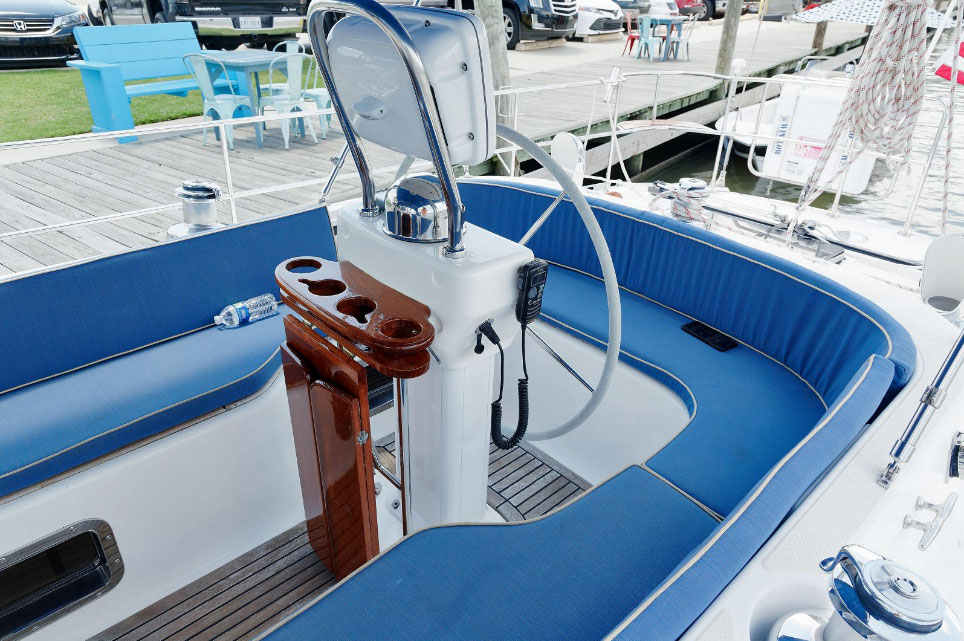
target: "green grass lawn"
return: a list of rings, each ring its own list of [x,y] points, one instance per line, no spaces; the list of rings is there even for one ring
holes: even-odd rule
[[[92,121],[80,72],[69,68],[0,73],[0,142],[4,142],[71,135],[91,132]],[[166,121],[174,119],[200,115],[202,104],[199,91],[192,91],[187,98],[164,95],[134,97],[131,103],[133,117],[136,125]],[[307,74],[314,68],[306,60],[303,72]],[[274,82],[284,82],[284,76],[275,74]],[[314,75],[310,74],[309,86],[314,86]],[[268,74],[261,73],[262,80],[267,81]],[[155,82],[158,80],[146,80],[141,82]]]
[[[92,121],[80,72],[73,69],[49,69],[32,71],[0,73],[0,142],[4,142],[87,133],[91,131]],[[131,103],[134,120],[137,125],[199,115],[201,111],[200,92],[194,91],[186,98],[165,95],[137,97]]]

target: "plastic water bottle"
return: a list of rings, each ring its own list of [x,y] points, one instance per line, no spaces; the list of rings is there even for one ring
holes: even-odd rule
[[[226,306],[214,319],[215,324],[227,328],[233,328],[245,324],[254,322],[277,314],[278,303],[272,294],[265,294],[240,302]]]

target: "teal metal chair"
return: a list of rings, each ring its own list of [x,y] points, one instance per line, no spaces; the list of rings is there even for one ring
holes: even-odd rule
[[[306,53],[305,47],[297,40],[286,40],[277,43],[272,47],[272,51],[286,53]],[[287,90],[287,82],[281,82],[274,85],[268,84],[261,85],[260,88],[262,95],[266,93],[285,93]]]
[[[312,61],[312,57],[302,53],[289,53],[271,62],[268,69],[269,75],[268,85],[274,87],[275,72],[284,75],[286,87],[281,91],[271,93],[263,97],[261,108],[262,115],[268,107],[280,114],[285,114],[306,111],[307,103],[304,92],[304,80],[306,70]],[[302,137],[305,137],[305,125],[316,143],[317,139],[312,123],[301,116],[299,123]],[[289,149],[290,127],[290,118],[281,121],[281,125],[285,148]]]
[[[638,24],[639,40],[639,45],[637,51],[637,59],[641,58],[644,50],[646,51],[650,62],[654,62],[654,56],[660,56],[663,43],[662,38],[653,35],[652,20],[652,16],[640,16]]]
[[[215,84],[217,77],[228,77],[227,69],[221,62],[214,58],[201,53],[189,53],[182,57],[185,65],[194,77],[201,92],[203,103],[202,115],[213,120],[229,120],[239,116],[253,116],[255,112],[253,97],[246,95],[239,95],[231,85],[229,93],[215,93]],[[233,149],[233,126],[227,125],[225,131],[229,148]],[[261,146],[261,130],[257,123],[254,127],[258,145]],[[207,143],[207,127],[203,133],[203,144]],[[216,137],[220,141],[220,133],[216,130]]]
[[[320,70],[316,60],[312,59],[311,65],[306,75],[306,79],[310,78],[311,87],[306,80],[306,87],[303,92],[305,98],[313,102],[319,111],[331,108],[332,104],[329,92],[324,85]],[[321,129],[320,134],[323,139],[327,137],[327,132],[330,127],[332,113],[319,113],[319,120],[321,124]]]
[[[677,60],[682,49],[684,61],[689,61],[689,46],[690,38],[697,22],[697,17],[694,15],[687,20],[679,29],[674,31],[667,41],[668,53]]]

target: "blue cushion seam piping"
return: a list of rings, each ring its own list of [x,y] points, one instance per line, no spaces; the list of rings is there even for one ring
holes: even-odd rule
[[[650,226],[704,245],[713,249],[753,263],[771,271],[778,273],[803,285],[821,293],[849,307],[868,320],[879,329],[886,339],[888,347],[885,357],[889,357],[893,350],[893,342],[887,330],[873,317],[849,302],[808,282],[774,267],[744,255],[731,251],[695,237],[626,214],[597,205],[591,205],[591,209],[604,212],[627,219],[633,222]],[[549,195],[502,183],[493,183],[482,180],[470,180],[471,183],[516,190],[545,198],[551,198]]]
[[[645,470],[649,472],[685,496],[705,511],[720,523],[725,518],[687,493],[669,480],[647,467],[648,461],[659,454],[690,426],[695,419],[698,406],[698,401],[689,387],[673,374],[636,356],[620,349],[620,353],[632,359],[663,371],[676,380],[687,389],[692,399],[694,408],[689,420],[672,439],[667,442],[651,455],[647,461],[639,464]],[[542,312],[542,316],[572,332],[580,334],[605,346],[603,341],[570,326]]]
[[[872,369],[875,358],[882,358],[875,354],[866,361],[863,372],[859,378],[808,435],[795,446],[768,472],[766,476],[736,510],[711,535],[696,552],[655,590],[622,622],[605,637],[602,641],[611,641],[640,615],[660,596],[705,555],[715,544],[741,517],[769,485],[778,472],[808,443],[819,433],[851,398],[860,387]]]
[[[178,334],[163,338],[156,341],[121,352],[115,353],[94,361],[63,371],[53,374],[0,391],[0,396],[12,392],[62,376],[120,357],[127,355],[201,331],[216,326],[212,323],[207,325]]]
[[[677,376],[671,372],[622,349],[620,349],[620,354],[652,368],[661,371],[678,382],[686,390],[689,395],[693,405],[693,410],[689,414],[688,426],[695,417],[698,410],[698,401],[695,395],[689,386]],[[539,315],[553,323],[585,338],[605,346],[607,343],[598,338],[586,333],[563,322],[543,312]]]
[[[245,375],[218,387],[159,409],[86,439],[38,460],[6,473],[0,475],[0,479],[19,473],[34,466],[55,458],[76,448],[130,426],[148,418],[184,404],[204,397],[236,384],[257,374],[269,364],[280,351],[280,346],[259,366]]]
[[[412,538],[430,530],[449,528],[476,527],[492,527],[523,526],[533,524],[553,516],[587,497],[608,482],[632,468],[643,468],[637,464],[631,464],[613,474],[599,483],[594,485],[575,498],[556,507],[544,514],[529,520],[501,522],[479,522],[447,523],[428,526],[404,536],[341,580],[331,588],[279,621],[256,637],[252,641],[259,641],[269,635],[319,602],[350,581],[353,577],[398,548],[402,544]]]
[[[658,473],[651,469],[643,462],[640,467],[694,504],[719,523],[723,521],[724,517],[696,499],[688,493]]]
[[[634,355],[621,350],[620,354],[664,372],[679,382],[689,393],[693,403],[693,410],[688,421],[677,433],[648,458],[651,459],[660,453],[691,425],[695,419],[698,408],[698,401],[689,387],[673,374]],[[723,517],[699,501],[670,481],[649,468],[648,461],[637,464],[642,468],[690,500],[719,522],[723,522]],[[573,332],[580,334],[592,340],[604,345],[602,341],[543,313],[542,316]]]
[[[800,374],[784,363],[755,347],[735,337],[729,335],[715,327],[706,323],[702,320],[675,309],[659,301],[650,298],[640,293],[634,291],[620,284],[619,289],[660,306],[668,310],[704,324],[721,333],[763,356],[784,368],[804,383],[817,398],[825,410],[829,408],[821,394],[815,389],[813,385]],[[565,269],[602,281],[602,279],[594,275],[575,268],[550,261],[546,261],[556,266]]]

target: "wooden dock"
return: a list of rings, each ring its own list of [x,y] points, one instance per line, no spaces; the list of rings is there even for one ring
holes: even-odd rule
[[[216,181],[226,193],[228,182],[220,144],[211,135],[205,145],[200,132],[177,135],[144,136],[139,142],[126,144],[98,141],[28,150],[0,150],[0,277],[144,246],[165,240],[167,228],[180,220],[180,208],[174,193],[183,180],[193,178]],[[233,187],[236,193],[256,192],[236,199],[237,220],[244,221],[316,204],[332,165],[329,159],[339,153],[345,141],[335,125],[319,143],[293,135],[290,150],[283,147],[278,126],[274,123],[266,133],[264,147],[255,146],[252,126],[235,128],[235,149],[228,153]],[[720,25],[700,24],[693,34],[689,61],[654,63],[619,54],[623,42],[569,45],[558,49],[512,54],[513,85],[522,88],[609,78],[614,66],[626,73],[638,70],[713,71]],[[585,131],[585,127],[608,128],[607,106],[603,103],[604,87],[600,82],[588,87],[526,93],[517,98],[517,127],[532,138],[545,138],[561,131]],[[750,74],[771,75],[794,68],[800,59],[814,52],[809,48],[814,25],[763,23],[757,38],[757,22],[743,20],[735,57],[751,57]],[[663,77],[657,98],[659,114],[675,113],[706,102],[718,85],[716,80],[694,76]],[[648,118],[654,101],[655,77],[633,77],[619,88],[618,111],[620,118]],[[860,45],[864,36],[862,26],[833,24],[827,32],[825,53],[834,53]],[[401,155],[368,144],[371,166],[384,169],[378,177],[379,186],[390,184]],[[358,182],[350,158],[329,198],[329,203],[358,195]],[[112,217],[104,222],[24,234],[24,230],[89,220],[101,217]],[[231,205],[225,200],[218,209],[221,222],[232,222]],[[282,184],[294,187],[264,193]],[[131,217],[123,214],[141,210],[151,210]]]

